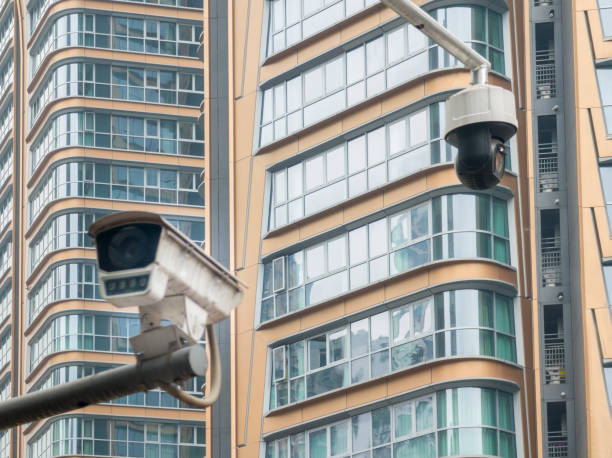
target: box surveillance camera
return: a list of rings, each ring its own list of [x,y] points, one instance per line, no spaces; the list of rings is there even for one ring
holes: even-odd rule
[[[238,305],[243,297],[239,281],[186,236],[157,214],[131,211],[110,214],[94,222],[88,230],[95,242],[97,252],[100,288],[103,298],[119,307],[141,306],[156,306],[162,317],[174,322],[181,321],[180,317],[194,317],[202,325],[215,323],[229,316],[230,311]]]

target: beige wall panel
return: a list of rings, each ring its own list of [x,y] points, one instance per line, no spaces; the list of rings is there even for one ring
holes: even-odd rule
[[[234,194],[233,223],[231,229],[235,232],[234,241],[235,245],[234,254],[234,265],[238,268],[244,267],[242,264],[245,239],[244,232],[245,228],[257,225],[257,227],[252,227],[253,232],[258,233],[261,226],[263,186],[263,178],[261,173],[256,177],[254,173],[252,177],[254,183],[252,194],[249,189],[249,173],[251,165],[251,158],[247,158],[233,163],[234,172],[239,179],[234,179]],[[257,256],[259,249],[259,243],[248,245],[253,255]],[[251,208],[249,206],[252,201],[256,201],[260,206]],[[247,215],[250,209],[256,214],[250,214],[251,221],[247,221]]]
[[[291,229],[277,232],[274,237],[268,237],[262,240],[261,249],[262,254],[267,254],[296,243],[300,240],[300,230],[303,224],[305,227],[309,222],[303,222],[297,225],[292,225]],[[336,212],[337,218],[339,216]]]
[[[432,384],[431,372],[431,368],[429,364],[424,366],[420,366],[412,370],[404,371],[396,376],[390,377],[387,383],[387,396],[394,396]]]
[[[362,14],[358,14],[359,18],[355,20],[348,19],[348,21],[341,23],[342,27],[340,30],[340,37],[342,42],[348,41],[364,33],[364,31],[372,29],[388,19],[387,17],[383,18],[380,11],[384,9],[377,5],[364,10]]]
[[[422,289],[429,285],[428,281],[427,268],[418,268],[413,271],[405,273],[384,282],[385,300],[391,300]]]
[[[255,313],[255,299],[257,287],[258,269],[258,265],[254,265],[242,269],[236,273],[239,279],[247,285],[247,288],[245,292],[245,299],[249,299],[243,301],[234,318],[237,334],[250,331],[253,329]]]
[[[258,340],[256,348],[262,349],[257,352],[251,352],[251,344],[252,334],[248,332],[234,336],[234,342],[235,348],[234,355],[235,367],[244,369],[234,380],[236,392],[235,401],[235,409],[236,414],[234,417],[237,434],[237,441],[242,442],[244,433],[244,429],[246,424],[246,414],[248,408],[249,410],[249,425],[259,424],[263,407],[263,398],[266,364],[265,359],[266,353],[266,349],[263,343]],[[258,433],[257,428],[252,428],[251,434]],[[251,364],[252,366],[252,378],[250,376]],[[250,401],[247,396],[250,391]]]
[[[466,87],[470,85],[471,76],[469,71],[462,69],[452,69],[450,70],[443,70],[439,72],[435,72],[437,77],[429,77],[423,82],[424,88],[424,93],[429,95],[448,90],[451,88]]]
[[[355,220],[363,216],[374,212],[383,208],[384,206],[384,200],[383,202],[384,193],[379,191],[367,194],[362,197],[358,197],[348,203],[344,204],[342,209],[343,213],[343,220],[347,222]]]
[[[330,49],[332,49],[342,44],[340,32],[336,30],[332,30],[326,34],[322,34],[318,40],[314,41],[308,46],[297,49],[297,58],[298,64],[300,64],[308,61]]]
[[[607,397],[598,345],[596,329],[592,317],[589,313],[585,318],[583,328],[584,332],[585,350],[586,411],[589,457],[609,457],[610,447],[610,433],[612,429],[612,418],[609,405],[606,401]]]
[[[308,221],[304,223],[299,226],[300,239],[304,239],[316,234],[320,232],[322,228],[329,228],[338,226],[343,224],[342,213],[336,212],[337,213],[324,214],[319,218],[315,221]]]
[[[587,11],[591,34],[590,37],[593,47],[594,54],[596,59],[606,59],[612,57],[612,41],[604,40],[603,35],[598,7],[595,6]],[[575,2],[576,6],[584,7],[583,2]]]
[[[579,72],[580,78],[576,80],[577,100],[578,108],[601,106],[593,58],[590,49],[590,44],[587,39],[576,42],[577,51],[575,54],[575,67],[582,70]],[[583,14],[578,14],[575,26],[578,36],[588,37],[587,27]]]
[[[595,317],[597,330],[597,334],[599,337],[599,343],[601,351],[601,359],[612,360],[612,321],[610,317],[610,308],[606,305],[593,309]]]
[[[244,95],[243,80],[243,74],[244,68],[249,69],[257,69],[260,61],[260,50],[262,27],[261,27],[264,2],[251,2],[237,2],[231,7],[232,20],[229,25],[231,37],[231,41],[230,45],[232,49],[230,58],[233,58],[233,91],[235,98]],[[246,92],[250,93],[256,88],[258,77],[258,72],[254,71],[246,71],[244,75],[244,82],[247,88]],[[235,119],[235,125],[240,126],[242,124],[237,124]],[[234,117],[237,113],[235,109],[234,113]]]
[[[503,281],[515,285],[517,280],[515,271],[511,269],[494,262],[485,260],[463,261],[458,260],[456,261],[447,261],[439,264],[439,268],[431,268],[429,272],[429,283],[433,285],[449,281],[464,279],[483,278],[488,278]]]
[[[341,126],[343,133],[364,124],[378,117],[382,114],[380,104],[375,103],[373,104],[366,104],[362,109],[354,110],[349,110],[341,119]]]
[[[599,157],[604,158],[612,157],[612,138],[606,138],[606,128],[603,114],[603,110],[599,107],[594,107],[590,111],[594,129]]]
[[[385,207],[404,201],[409,198],[425,192],[428,188],[428,177],[425,175],[418,174],[409,180],[402,180],[402,182],[396,185],[390,185],[383,191],[383,205]],[[445,184],[449,184],[447,180]]]
[[[308,130],[298,138],[298,146],[300,151],[301,151],[314,146],[330,138],[332,138],[342,133],[342,122],[334,117],[333,119],[319,123],[316,129],[315,128]]]
[[[422,78],[418,78],[413,83],[409,82],[401,86],[397,89],[391,89],[389,97],[384,97],[381,101],[382,113],[388,113],[402,108],[407,105],[417,101],[425,96],[425,88]]]
[[[612,239],[610,235],[610,227],[608,221],[607,211],[605,206],[600,206],[593,208],[597,229],[599,245],[601,248],[601,255],[605,258],[612,257]]]
[[[285,319],[281,319],[275,322],[273,326],[265,326],[257,330],[256,337],[257,343],[264,345],[264,351],[266,351],[269,344],[287,336],[295,334],[305,328],[301,319],[305,314],[298,314],[297,316]],[[317,315],[316,312],[311,315]]]
[[[459,181],[455,172],[453,162],[448,164],[440,165],[437,168],[437,173],[427,175],[427,181],[426,185],[428,189],[433,189],[452,184],[459,184]]]
[[[352,408],[384,398],[388,396],[388,383],[378,383],[374,382],[372,383],[367,383],[352,390],[348,390],[346,394],[346,408]]]
[[[581,204],[586,207],[600,207],[604,205],[602,189],[600,178],[598,171],[597,153],[594,147],[593,138],[588,112],[585,108],[578,111],[577,127],[579,128],[577,139],[579,153],[577,158],[579,163],[578,170],[578,177],[580,189]]]
[[[491,360],[484,360],[464,358],[442,362],[432,365],[431,370],[432,379],[430,383],[439,383],[446,380],[471,378],[476,377],[501,379],[515,382],[518,386],[522,386],[522,369],[504,363]]]
[[[248,226],[242,226],[235,225],[234,229],[236,236],[236,240],[240,241],[240,249],[235,251],[236,261],[236,266],[241,268],[255,266],[259,263],[261,238],[260,233],[262,222],[263,210],[263,178],[260,174],[257,180],[255,171],[252,176],[253,180],[249,197],[248,205],[249,209],[249,219],[247,222]],[[248,177],[241,178],[239,176],[235,181],[237,182],[241,180],[248,181]],[[244,196],[241,199],[241,205],[244,205]],[[243,250],[245,241],[247,247],[246,251]],[[245,240],[245,235],[243,231],[247,231]]]
[[[583,286],[582,290],[583,300],[583,304],[586,314],[587,308],[597,308],[607,304],[607,298],[601,264],[599,261],[600,255],[597,243],[596,235],[590,208],[583,208],[580,215],[583,232],[582,240],[580,241],[581,247],[581,263],[583,279]]]
[[[325,401],[323,402],[314,402],[305,404],[302,409],[302,421],[308,421],[325,415],[329,412],[334,412],[346,409],[346,395],[344,392],[340,392],[335,396],[329,396],[331,397],[324,396],[320,399]],[[263,426],[267,428],[267,424]]]
[[[343,315],[344,313],[344,302],[340,300],[329,303],[323,306],[315,313],[304,313],[300,318],[301,329],[306,329],[314,327],[325,323]]]
[[[385,289],[381,287],[376,287],[372,288],[369,288],[362,291],[357,294],[351,295],[344,300],[344,305],[345,309],[344,314],[347,315],[366,309],[374,305],[381,303],[385,301]]]
[[[282,52],[275,56],[267,60],[265,65],[260,68],[259,83],[265,82],[273,77],[291,69],[299,64],[298,55],[298,51],[296,50],[293,52],[288,51],[286,52]],[[257,65],[255,65],[248,68],[257,68]]]
[[[234,102],[234,117],[236,129],[233,138],[235,156],[237,161],[251,157],[253,150],[254,125],[255,119],[256,91],[254,90]]]
[[[273,165],[296,154],[300,151],[307,148],[301,148],[299,144],[299,136],[293,136],[286,140],[279,141],[273,148],[266,149],[262,152],[257,154],[255,158],[255,165],[259,175],[262,175],[266,167]],[[315,143],[315,145],[321,142],[319,141]]]

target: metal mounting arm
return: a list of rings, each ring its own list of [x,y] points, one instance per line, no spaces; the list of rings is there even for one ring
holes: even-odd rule
[[[205,349],[199,345],[193,345],[176,351],[149,359],[140,361],[136,364],[122,366],[80,379],[43,390],[34,392],[0,403],[0,431],[21,424],[38,420],[130,394],[155,388],[160,386],[164,387],[173,382],[187,379],[197,375],[204,376],[208,365]]]
[[[426,12],[410,0],[380,0],[383,4],[392,9],[411,24],[455,57],[471,70],[472,74],[472,84],[486,84],[491,66],[490,62],[467,45],[459,38],[453,34],[441,25]]]

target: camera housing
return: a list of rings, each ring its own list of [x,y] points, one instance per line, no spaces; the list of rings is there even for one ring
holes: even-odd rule
[[[89,228],[89,233],[95,241],[98,261],[98,271],[101,295],[106,300],[119,307],[139,306],[142,314],[143,309],[151,310],[151,315],[165,318],[184,327],[186,332],[199,338],[204,326],[223,320],[242,300],[242,290],[238,280],[186,236],[160,216],[154,213],[129,211],[110,214],[95,221]]]
[[[445,141],[459,149],[455,162],[455,170],[460,181],[469,188],[478,190],[489,189],[499,183],[505,170],[505,157],[507,153],[504,143],[514,136],[518,125],[513,93],[498,86],[486,84],[475,84],[449,97],[446,102],[446,126]]]

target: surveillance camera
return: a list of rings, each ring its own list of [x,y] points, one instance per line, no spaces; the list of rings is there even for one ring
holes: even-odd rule
[[[488,189],[496,185],[502,178],[505,167],[505,158],[507,153],[504,143],[514,136],[518,126],[513,93],[500,87],[486,84],[475,84],[449,97],[446,103],[446,131],[445,138],[448,143],[458,148],[458,152],[455,163],[455,170],[461,182],[470,189]]]
[[[157,214],[142,212],[120,212],[108,215],[95,221],[89,228],[89,233],[95,241],[97,253],[100,290],[103,298],[119,307],[140,306],[142,310],[148,306],[162,317],[182,326],[184,321],[197,321],[199,325],[188,324],[193,331],[188,333],[200,336],[204,325],[217,322],[227,317],[232,309],[240,303],[243,294],[238,280],[216,261],[208,256],[186,236]]]

